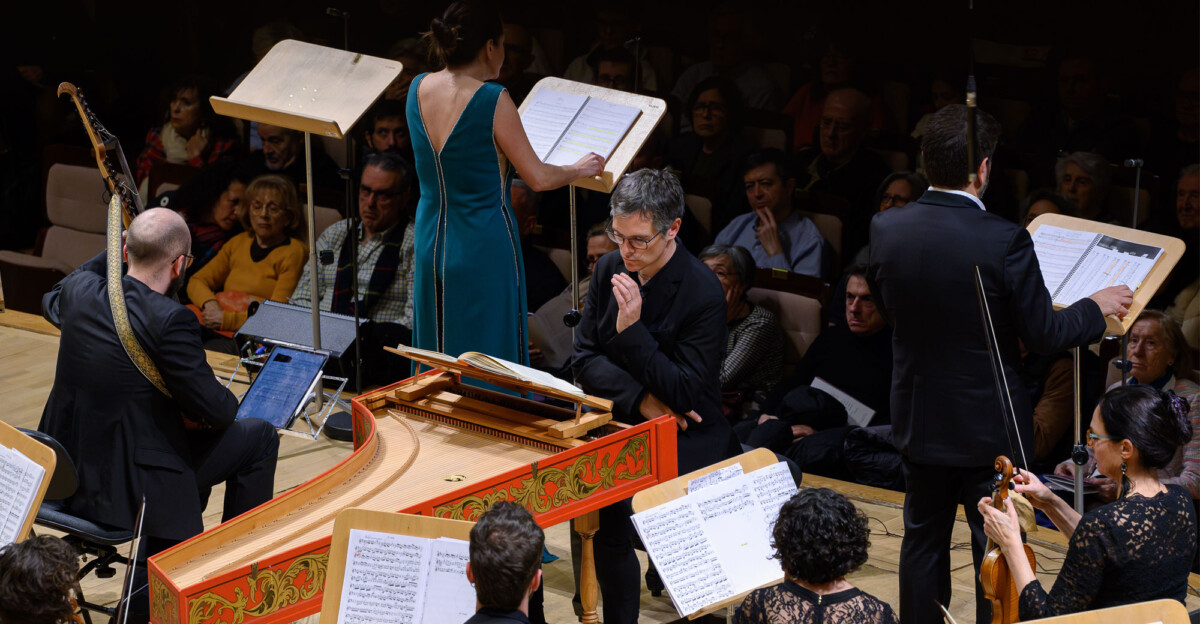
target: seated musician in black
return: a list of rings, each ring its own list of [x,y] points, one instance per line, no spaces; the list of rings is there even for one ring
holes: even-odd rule
[[[1025,469],[1015,478],[1016,490],[1045,513],[1070,540],[1069,550],[1053,588],[1048,594],[1036,578],[1024,554],[1016,513],[1011,500],[1006,500],[1006,513],[993,508],[987,496],[978,503],[987,536],[999,545],[1020,593],[1019,614],[1021,621],[1159,599],[1185,600],[1189,574],[1197,543],[1196,518],[1190,495],[1179,485],[1162,485],[1156,472],[1170,463],[1178,448],[1190,440],[1192,431],[1187,402],[1170,392],[1162,392],[1150,386],[1124,386],[1106,393],[1092,417],[1087,436],[1100,472],[1122,485],[1119,499],[1081,516]]]
[[[544,533],[524,507],[510,501],[500,501],[481,516],[470,532],[470,560],[466,569],[468,580],[475,586],[477,601],[477,613],[464,624],[492,624],[510,622],[529,624],[529,604],[531,594],[539,588],[542,578],[541,561],[544,543]]]

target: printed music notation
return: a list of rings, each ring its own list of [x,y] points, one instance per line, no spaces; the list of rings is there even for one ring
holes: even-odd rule
[[[754,588],[784,578],[770,546],[770,531],[781,505],[796,492],[797,488],[786,464],[779,463],[740,475],[727,468],[718,481],[695,488],[696,480],[691,481],[688,495],[634,515],[633,520],[645,546],[671,596],[680,615],[685,616]]]
[[[0,446],[0,546],[16,541],[20,537],[19,533],[32,510],[35,497],[45,475],[44,468],[15,449]]]
[[[1046,287],[1055,304],[1068,306],[1106,287],[1125,285],[1136,291],[1162,254],[1162,248],[1124,240],[1105,235],[1042,224],[1033,235],[1034,248]]]
[[[468,542],[445,538],[433,539],[355,529],[351,529],[347,546],[347,556],[338,620],[338,624],[441,624],[464,621],[475,613],[475,593],[466,577],[466,564],[469,559]]]
[[[565,93],[543,88],[532,94],[529,104],[521,115],[521,120],[534,151],[543,162],[554,165],[571,165],[590,152],[594,152],[607,160],[641,114],[641,109],[588,96]]]

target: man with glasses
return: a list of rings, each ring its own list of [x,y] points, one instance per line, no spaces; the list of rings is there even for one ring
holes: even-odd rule
[[[351,220],[341,220],[328,227],[320,236],[316,245],[320,262],[318,276],[319,302],[321,310],[353,316],[355,302],[351,296],[351,285],[355,286],[359,316],[370,320],[371,324],[364,333],[364,360],[371,365],[384,356],[383,345],[411,344],[414,234],[413,223],[406,211],[410,182],[408,168],[399,156],[384,152],[370,155],[363,166],[358,197],[360,220],[358,226],[357,275],[347,240]],[[290,303],[303,306],[311,306],[310,268],[307,263]],[[366,366],[363,371],[378,375],[382,381],[395,381],[388,376],[394,374],[385,366]]]
[[[739,449],[721,409],[719,372],[726,340],[726,301],[716,276],[677,242],[684,207],[683,190],[675,176],[664,170],[645,169],[624,177],[612,194],[609,236],[619,247],[619,253],[606,254],[597,262],[576,338],[576,355],[572,370],[586,393],[613,400],[613,418],[633,424],[671,414],[677,423],[679,472],[684,474],[737,454]],[[596,551],[596,568],[604,605],[604,622],[611,624],[637,622],[640,587],[638,563],[630,542],[633,533],[629,500],[601,509]]]
[[[201,328],[194,313],[174,299],[189,263],[190,234],[183,218],[169,209],[153,208],[137,216],[130,225],[124,250],[129,272],[121,279],[129,327],[120,330],[113,321],[106,278],[106,253],[99,254],[58,283],[43,299],[43,315],[61,330],[57,368],[53,386],[38,429],[59,440],[76,464],[79,480],[77,492],[66,501],[67,510],[88,520],[131,531],[144,498],[145,512],[142,558],[203,531],[202,513],[212,486],[225,482],[223,521],[271,500],[279,439],[271,423],[255,418],[236,419],[238,400],[213,374],[201,344]],[[155,386],[127,352],[121,337],[138,342],[160,375],[163,391]],[[134,612],[149,613],[145,592],[134,599]]]

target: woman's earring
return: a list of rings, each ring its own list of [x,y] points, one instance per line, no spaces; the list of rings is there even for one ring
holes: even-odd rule
[[[1121,490],[1119,498],[1124,498],[1131,488],[1131,485],[1126,475],[1127,469],[1127,463],[1123,461],[1121,465]]]

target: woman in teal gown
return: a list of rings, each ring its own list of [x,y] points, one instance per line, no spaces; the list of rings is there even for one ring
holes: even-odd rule
[[[496,78],[504,55],[502,22],[495,7],[475,2],[456,2],[431,23],[430,44],[447,69],[418,76],[411,85],[407,101],[407,114],[421,196],[416,212],[413,346],[456,356],[465,351],[476,351],[514,362],[528,363],[528,338],[525,288],[518,229],[510,201],[510,185],[515,169],[530,187],[538,191],[561,187],[581,177],[599,174],[604,161],[593,154],[566,168],[544,164],[536,157],[523,130],[515,104],[502,86],[485,81]]]

